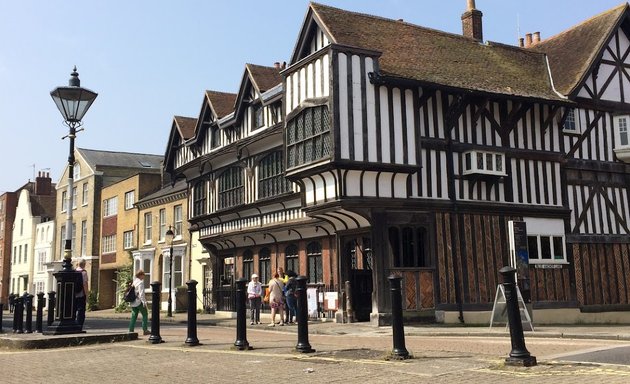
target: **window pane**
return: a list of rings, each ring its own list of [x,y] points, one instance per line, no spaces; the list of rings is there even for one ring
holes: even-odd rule
[[[553,239],[553,251],[554,259],[559,260],[563,260],[564,258],[564,251],[563,253],[564,248],[563,246],[564,244],[563,237],[558,236],[554,236]]]
[[[470,153],[466,153],[465,156],[465,170],[471,170],[472,166],[472,154]]]
[[[493,165],[494,163],[493,158],[493,154],[486,154],[486,164],[488,172],[493,170]]]
[[[503,172],[503,155],[499,154],[497,154],[496,157],[496,166],[495,168],[497,172]]]
[[[540,237],[541,245],[541,253],[542,259],[549,260],[552,258],[551,255],[551,241],[549,236],[542,236]]]
[[[538,240],[537,236],[528,236],[527,241],[528,239],[528,244],[529,258],[532,259],[539,259],[538,244]]]

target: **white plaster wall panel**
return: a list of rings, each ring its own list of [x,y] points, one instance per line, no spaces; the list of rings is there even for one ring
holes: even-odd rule
[[[393,121],[394,137],[394,147],[399,149],[403,148],[402,137],[402,127],[401,104],[401,94],[399,88],[394,88],[392,92]],[[395,158],[394,162],[398,164],[403,164],[403,153],[399,150],[394,151]]]
[[[367,130],[368,136],[366,139],[368,147],[368,157],[367,161],[372,162],[378,162],[377,153],[377,143],[376,136],[377,138],[376,123],[376,110],[375,97],[374,95],[375,89],[371,82],[366,81],[366,97],[367,119]],[[365,69],[368,73],[374,71],[372,58],[366,58]]]
[[[361,72],[361,59],[358,55],[353,55],[351,64],[352,68],[351,81],[352,79],[352,103],[353,125],[353,138],[352,136],[354,151],[354,160],[359,161],[363,161],[363,147],[364,143],[363,132],[363,113],[362,100],[363,96],[361,90],[361,80],[363,75]]]
[[[340,53],[338,56],[338,60],[339,68],[338,66],[339,80],[338,84],[339,88],[339,126],[340,148],[340,155],[342,159],[349,159],[349,124],[347,112],[348,110],[348,94],[347,83],[345,80],[347,77],[347,55]]]
[[[385,112],[388,111],[388,95],[387,88],[381,85],[380,89],[381,131],[381,146],[382,162],[389,162],[391,157],[390,151],[389,130],[391,129],[389,119],[389,114]]]
[[[411,165],[417,165],[416,152],[416,147],[420,145],[415,136],[415,124],[414,101],[414,96],[413,91],[409,90],[405,90],[405,110],[406,114],[407,134],[407,148],[408,152],[407,157],[407,163]]]

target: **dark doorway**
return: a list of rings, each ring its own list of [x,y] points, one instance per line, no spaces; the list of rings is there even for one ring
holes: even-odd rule
[[[372,310],[372,297],[373,285],[372,262],[372,254],[371,239],[367,236],[360,236],[345,239],[344,256],[349,265],[349,280],[351,284],[351,294],[354,313],[356,321],[369,321]]]

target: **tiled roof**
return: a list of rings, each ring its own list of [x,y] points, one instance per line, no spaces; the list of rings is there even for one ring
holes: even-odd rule
[[[158,155],[108,151],[77,148],[78,151],[93,169],[99,166],[122,167],[131,168],[154,169],[160,169],[163,157]]]
[[[595,16],[561,33],[534,45],[530,49],[548,54],[555,87],[560,92],[566,95],[571,94],[581,82],[599,53],[610,37],[615,27],[628,8],[627,2],[612,9]]]
[[[188,185],[186,179],[180,179],[174,185],[168,184],[157,191],[146,196],[139,200],[138,204],[146,203],[153,200],[187,191]]]
[[[253,81],[260,92],[263,93],[277,85],[282,83],[282,77],[279,72],[279,69],[272,67],[261,66],[253,64],[246,64],[247,69],[251,75]]]
[[[236,94],[213,91],[206,91],[206,95],[213,109],[217,115],[219,119],[233,112],[236,99],[237,95]]]
[[[415,80],[436,85],[483,92],[555,100],[562,99],[552,88],[544,55],[532,51],[494,43],[490,44],[481,44],[470,38],[422,27],[405,22],[347,11],[314,3],[310,4],[314,14],[324,25],[324,30],[328,32],[333,43],[367,49],[382,52],[379,62],[382,75]]]
[[[188,117],[178,116],[174,116],[174,120],[176,124],[180,134],[180,135],[184,141],[194,136],[196,124],[197,124],[197,119]]]

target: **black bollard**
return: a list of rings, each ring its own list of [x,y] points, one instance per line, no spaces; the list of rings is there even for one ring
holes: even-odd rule
[[[162,343],[163,341],[160,335],[160,317],[159,319],[160,311],[160,290],[161,284],[159,281],[155,281],[150,284],[152,288],[152,302],[151,325],[151,334],[148,340],[149,343],[155,344]]]
[[[3,310],[4,304],[0,302],[0,333],[3,333],[2,320],[3,322]]]
[[[48,293],[48,300],[47,321],[47,326],[51,326],[53,324],[54,320],[56,300],[56,293],[55,291],[51,291],[49,292]]]
[[[392,307],[392,322],[393,344],[392,357],[399,359],[408,359],[410,356],[405,346],[405,341],[403,321],[401,284],[401,277],[392,275],[387,278],[390,282],[390,287]]]
[[[298,337],[298,342],[296,346],[296,351],[303,353],[311,353],[316,351],[310,347],[308,337],[308,322],[307,299],[306,284],[307,278],[304,276],[298,276],[296,279],[297,287],[295,292],[297,304]]]
[[[247,350],[251,349],[247,340],[246,333],[246,285],[248,281],[246,278],[241,278],[236,281],[236,287],[235,298],[237,322],[236,325],[236,340],[233,345],[239,350]]]
[[[526,348],[518,301],[517,291],[515,277],[516,268],[511,267],[504,267],[499,271],[503,276],[504,281],[503,285],[505,294],[512,349],[508,358],[505,359],[507,365],[515,365],[528,367],[537,365],[536,357],[531,355]]]
[[[35,332],[43,333],[43,308],[45,305],[44,293],[43,292],[39,292],[38,294],[37,292],[37,302],[36,321]]]
[[[24,305],[23,302],[24,298],[22,297],[17,297],[15,300],[15,312],[14,321],[17,323],[14,325],[15,329],[14,332],[20,334],[24,333],[23,324]]]
[[[32,333],[32,313],[33,301],[34,295],[30,294],[26,294],[24,302],[24,306],[26,311],[25,328],[25,333]]]
[[[185,345],[190,346],[195,346],[199,345],[199,341],[197,337],[197,333],[196,292],[196,287],[198,282],[194,280],[191,280],[186,283],[188,287],[187,291],[188,295],[188,308],[187,337],[185,341]]]

